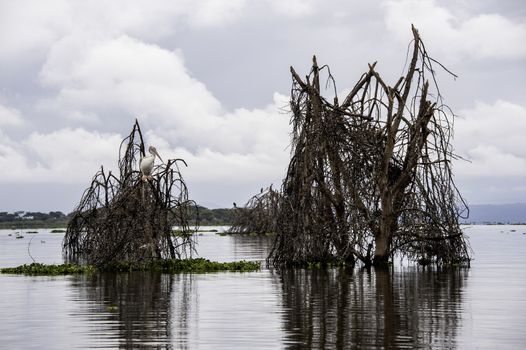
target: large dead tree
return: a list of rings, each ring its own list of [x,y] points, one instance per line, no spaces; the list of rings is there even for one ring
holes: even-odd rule
[[[353,264],[357,259],[368,265],[383,265],[398,252],[422,263],[435,262],[441,264],[469,262],[468,246],[459,226],[459,217],[468,210],[453,181],[451,162],[454,156],[451,144],[453,114],[443,102],[435,77],[434,66],[442,65],[429,57],[417,30],[413,27],[413,41],[406,73],[393,85],[388,85],[376,70],[376,63],[370,65],[351,91],[341,102],[336,95],[331,102],[322,95],[320,87],[320,73],[328,72],[328,82],[335,83],[327,66],[319,67],[314,56],[311,73],[302,79],[291,67],[293,84],[291,94],[292,156],[282,187],[274,222],[277,235],[268,261],[277,267],[302,266],[311,262],[344,262]]]
[[[197,230],[198,222],[191,222],[197,209],[195,202],[188,198],[188,191],[180,171],[178,163],[187,164],[181,159],[170,159],[165,163],[155,166],[151,178],[146,181],[142,179],[139,164],[140,158],[145,156],[145,148],[139,124],[137,120],[131,132],[121,143],[119,155],[119,173],[118,177],[102,168],[94,177],[90,185],[85,191],[68,225],[63,244],[63,251],[67,261],[85,262],[99,267],[122,261],[138,262],[166,258],[183,258],[189,256],[194,249],[193,233]],[[174,237],[171,231],[176,225],[181,233]]]

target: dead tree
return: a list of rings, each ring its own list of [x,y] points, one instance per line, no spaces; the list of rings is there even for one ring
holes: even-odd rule
[[[190,222],[196,209],[195,203],[188,198],[188,191],[180,171],[178,164],[187,164],[181,159],[169,159],[166,164],[157,165],[152,172],[152,178],[146,181],[142,181],[139,166],[139,159],[145,155],[145,148],[139,124],[137,120],[131,132],[121,143],[119,154],[119,175],[115,176],[111,171],[107,173],[103,168],[94,176],[90,185],[85,191],[68,225],[63,244],[63,252],[67,261],[82,262],[102,267],[115,262],[124,261],[138,262],[147,260],[169,258],[173,259],[188,257],[194,250],[193,233],[197,230],[198,222]],[[183,232],[174,237],[171,229],[176,226]]]
[[[469,262],[469,249],[459,226],[459,217],[468,210],[453,181],[451,162],[454,156],[451,144],[453,114],[443,102],[435,77],[434,65],[442,65],[428,56],[417,30],[413,27],[413,45],[406,73],[392,87],[386,83],[372,65],[341,103],[336,95],[331,103],[322,95],[320,87],[320,71],[328,71],[328,81],[335,83],[327,66],[319,67],[314,56],[311,73],[303,79],[291,68],[293,83],[291,94],[292,156],[282,188],[275,229],[277,236],[268,259],[275,267],[300,266],[310,262],[344,261],[353,264],[357,259],[368,265],[383,265],[398,252],[421,262],[434,262],[441,264]]]
[[[234,214],[233,223],[229,229],[229,233],[240,234],[247,234],[251,233],[258,234],[264,234],[271,233],[275,231],[277,217],[276,216],[279,211],[278,207],[280,203],[280,193],[273,189],[272,185],[266,189],[261,189],[260,193],[255,195],[246,203],[244,207],[234,207]]]

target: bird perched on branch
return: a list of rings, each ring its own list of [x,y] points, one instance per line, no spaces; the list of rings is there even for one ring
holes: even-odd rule
[[[139,165],[140,169],[142,173],[142,180],[145,181],[152,178],[151,174],[152,170],[153,170],[155,157],[158,157],[161,162],[163,162],[162,158],[161,158],[157,152],[156,148],[154,146],[150,146],[148,150],[150,154],[151,155],[147,156],[141,157]]]

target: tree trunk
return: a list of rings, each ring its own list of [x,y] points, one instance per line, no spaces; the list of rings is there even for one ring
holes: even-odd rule
[[[375,251],[373,261],[373,265],[377,266],[382,265],[386,265],[389,261],[391,250],[391,235],[387,227],[381,227],[379,234],[375,238]]]
[[[373,260],[373,265],[377,266],[380,265],[385,265],[388,263],[391,252],[392,235],[396,228],[396,217],[394,213],[394,209],[392,199],[392,194],[388,190],[382,197],[381,204],[382,202],[382,210],[377,231],[375,235],[375,250]]]

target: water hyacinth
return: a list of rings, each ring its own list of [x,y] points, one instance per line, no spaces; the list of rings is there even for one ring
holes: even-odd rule
[[[104,272],[121,272],[144,271],[150,271],[164,273],[202,273],[228,271],[235,272],[248,272],[260,270],[261,266],[260,262],[254,261],[216,262],[201,258],[193,259],[165,259],[142,263],[132,262],[117,262],[98,268],[92,265],[83,265],[66,263],[59,265],[48,265],[39,263],[25,264],[17,267],[9,268],[1,268],[0,273],[13,274],[36,275],[65,275]]]

